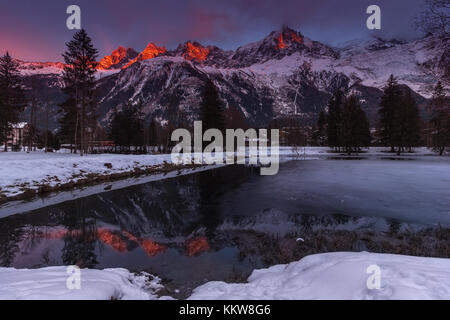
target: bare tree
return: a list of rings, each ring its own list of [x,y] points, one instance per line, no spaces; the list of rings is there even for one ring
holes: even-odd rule
[[[416,18],[416,28],[421,31],[425,34],[432,34],[438,36],[443,36],[450,32],[450,0],[426,0],[424,9]]]
[[[293,104],[293,111],[295,116],[300,113],[297,106],[297,99],[299,98],[304,99],[304,96],[301,91],[304,86],[314,83],[314,76],[312,70],[312,62],[305,61],[294,73],[287,81],[287,88],[295,93]]]

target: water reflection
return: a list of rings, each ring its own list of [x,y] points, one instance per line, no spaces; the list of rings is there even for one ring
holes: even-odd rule
[[[245,280],[253,269],[297,260],[306,255],[322,252],[339,251],[367,251],[450,257],[450,231],[444,228],[427,228],[404,223],[395,219],[366,216],[353,216],[317,201],[317,206],[312,208],[308,201],[315,198],[311,195],[306,196],[289,185],[277,184],[276,179],[287,181],[284,175],[292,176],[292,167],[287,165],[277,178],[260,177],[256,167],[232,166],[108,192],[0,219],[0,265],[22,268],[32,268],[53,265],[75,265],[92,268],[123,267],[135,271],[147,271],[163,278],[168,288],[179,290],[178,297],[185,297],[195,286],[210,280],[239,281]],[[261,189],[262,182],[273,182],[275,189]],[[298,241],[299,236],[306,241]]]

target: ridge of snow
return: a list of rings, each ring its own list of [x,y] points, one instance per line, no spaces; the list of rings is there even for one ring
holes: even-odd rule
[[[284,265],[277,265],[267,269],[255,270],[249,278],[247,283],[241,283],[209,282],[195,289],[193,293],[189,299],[196,300],[305,300],[383,300],[450,299],[450,259],[430,258],[361,252],[361,253],[327,253],[308,256],[299,261]],[[381,269],[381,284],[380,289],[369,289],[367,283],[369,276],[368,267],[374,265]]]
[[[191,300],[423,300],[450,300],[450,259],[406,256],[391,254],[338,252],[312,255],[286,265],[276,265],[266,269],[254,270],[246,283],[229,283],[213,281],[197,287],[189,298]],[[157,291],[162,288],[159,278],[145,273],[137,275],[121,268],[100,270],[88,269],[81,269],[81,289],[69,290],[66,285],[68,276],[66,266],[37,269],[0,268],[0,299],[9,300],[17,299],[38,300],[103,300],[118,299],[151,300],[158,299]],[[370,289],[367,285],[373,273],[368,271],[370,266],[378,267],[380,271],[380,288]],[[173,299],[170,297],[160,297],[159,299]],[[304,245],[300,240],[297,245]]]
[[[50,267],[38,269],[26,269],[0,268],[0,300],[152,300],[157,299],[155,292],[162,287],[160,283],[160,279],[156,277],[152,277],[148,274],[135,275],[127,270],[122,268],[100,270],[90,269],[80,269],[81,285],[80,289],[68,289],[67,284],[67,280],[70,276],[67,272],[67,268],[63,266],[61,267]]]

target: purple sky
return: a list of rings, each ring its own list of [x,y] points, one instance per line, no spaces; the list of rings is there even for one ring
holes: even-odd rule
[[[0,0],[0,53],[9,50],[12,55],[20,59],[42,61],[62,61],[61,54],[74,32],[66,28],[66,7],[71,4],[80,5],[82,13],[82,25],[92,37],[95,45],[100,51],[100,56],[107,54],[120,45],[142,50],[149,41],[170,49],[187,40],[197,40],[206,45],[213,44],[226,49],[235,49],[241,45],[264,38],[270,32],[286,24],[312,39],[333,45],[352,39],[373,36],[412,38],[417,36],[412,20],[416,13],[422,9],[423,0],[245,0],[51,0]],[[369,31],[366,27],[366,8],[372,4],[380,5],[382,12],[382,31]]]

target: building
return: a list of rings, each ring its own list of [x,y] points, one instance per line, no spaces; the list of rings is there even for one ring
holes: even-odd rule
[[[12,149],[24,147],[25,142],[25,138],[27,137],[29,130],[29,126],[27,122],[22,122],[14,124],[13,123],[10,133],[7,138],[8,146],[14,148]]]

